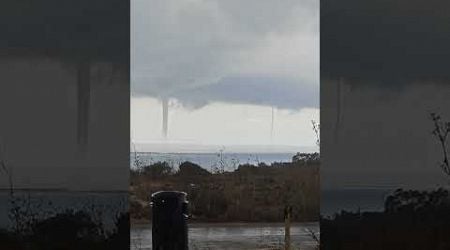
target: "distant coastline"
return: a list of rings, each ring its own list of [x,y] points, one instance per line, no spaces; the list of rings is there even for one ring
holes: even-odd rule
[[[63,192],[78,193],[126,193],[129,191],[127,190],[82,190],[76,189],[56,188],[14,188],[14,192],[58,192],[65,193]],[[8,192],[11,190],[8,188],[0,188],[0,192]]]
[[[161,142],[147,143],[135,143],[130,147],[130,152],[138,152],[143,153],[145,152],[162,153],[216,153],[222,151],[228,153],[295,153],[300,152],[311,153],[320,151],[318,147],[310,146],[282,145],[215,145],[192,143],[183,143],[167,141],[168,142],[162,141]]]

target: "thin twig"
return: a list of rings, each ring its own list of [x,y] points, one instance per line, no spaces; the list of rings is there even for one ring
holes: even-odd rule
[[[443,155],[443,159],[441,164],[440,166],[441,168],[447,176],[450,176],[450,167],[448,158],[447,141],[448,135],[450,131],[450,122],[443,122],[440,115],[438,115],[435,113],[431,113],[431,118],[434,124],[434,128],[432,132],[433,135],[437,138],[440,143]]]

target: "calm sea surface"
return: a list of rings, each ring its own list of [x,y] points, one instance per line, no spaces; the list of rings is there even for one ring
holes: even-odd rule
[[[132,167],[136,167],[136,158],[144,165],[149,165],[156,162],[168,162],[172,167],[177,168],[182,162],[189,161],[199,165],[208,170],[212,168],[221,166],[223,165],[226,171],[233,171],[240,164],[252,164],[256,165],[259,163],[264,163],[269,164],[275,162],[290,162],[295,154],[291,153],[218,153],[162,153],[140,152],[139,154],[131,153],[130,158],[130,163]]]
[[[281,249],[284,243],[284,225],[272,223],[270,224],[245,223],[241,224],[193,224],[189,225],[188,238],[189,236],[189,249],[194,250],[200,250],[213,249],[222,250],[226,249],[235,250],[272,249]],[[316,243],[307,229],[319,236],[319,223],[302,223],[300,224],[293,224],[291,228],[291,240],[293,249],[311,250],[315,249]],[[131,250],[152,249],[151,242],[152,242],[151,227],[150,223],[145,225],[136,225],[131,227]]]
[[[384,200],[395,190],[391,188],[351,188],[347,189],[335,189],[321,190],[321,216],[331,216],[341,211],[342,210],[355,212],[359,210],[360,212],[369,211],[382,211],[384,208]]]
[[[31,190],[29,191],[15,191],[15,197],[21,199],[25,205],[30,204],[31,211],[40,217],[47,217],[56,213],[65,211],[67,209],[78,211],[84,211],[94,216],[100,216],[100,219],[105,223],[106,229],[114,225],[114,220],[117,213],[122,212],[126,212],[128,208],[128,192],[83,192],[75,191]],[[0,193],[0,228],[7,228],[12,225],[8,217],[11,207],[10,199],[8,191],[2,190]]]

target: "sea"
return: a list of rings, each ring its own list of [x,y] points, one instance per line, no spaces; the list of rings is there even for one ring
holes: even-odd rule
[[[80,211],[84,211],[91,215],[94,219],[103,221],[106,231],[112,229],[115,225],[115,219],[117,214],[128,211],[128,192],[116,191],[112,192],[94,191],[87,192],[83,191],[49,190],[43,190],[31,189],[29,190],[15,190],[14,195],[23,211],[29,211],[38,218],[44,219],[67,210]],[[12,205],[9,190],[0,190],[0,229],[6,229],[11,228],[12,224],[10,218]]]
[[[130,152],[130,164],[132,168],[136,168],[140,164],[141,166],[148,165],[158,162],[167,162],[173,168],[177,169],[181,163],[188,161],[199,165],[207,170],[211,170],[215,167],[224,166],[224,171],[234,171],[241,164],[250,164],[257,165],[260,163],[270,164],[276,162],[291,162],[294,153],[231,153],[227,152],[209,153],[169,153],[147,152],[136,152],[138,153]],[[137,164],[137,159],[141,162]]]
[[[371,187],[360,187],[356,188],[337,188],[321,189],[321,201],[320,208],[322,217],[332,217],[336,214],[342,211],[351,212],[363,212],[384,211],[384,202],[387,197],[395,191],[395,189],[391,187],[379,187],[375,188]]]

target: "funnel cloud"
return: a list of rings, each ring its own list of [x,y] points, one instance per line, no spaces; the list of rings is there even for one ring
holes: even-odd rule
[[[168,134],[168,117],[169,107],[168,99],[163,97],[162,104],[163,121],[162,128],[163,128],[162,131],[164,138],[167,138]]]
[[[131,93],[136,102],[158,103],[157,113],[153,116],[140,121],[148,124],[147,130],[157,131],[158,135],[151,136],[146,132],[148,138],[166,141],[183,138],[218,144],[232,140],[245,144],[257,144],[264,140],[267,144],[278,143],[290,144],[307,143],[289,137],[275,129],[281,129],[282,124],[288,122],[309,124],[313,112],[318,115],[319,101],[319,0],[287,0],[282,2],[274,0],[212,0],[208,1],[196,0],[133,0],[131,6]],[[221,134],[228,129],[232,134],[214,140],[216,134]],[[203,124],[197,124],[192,117],[201,113]],[[203,135],[195,135],[195,131],[212,134],[205,139]],[[168,100],[174,101],[179,107],[169,105]],[[211,125],[220,119],[219,126]],[[235,114],[225,113],[231,108]],[[260,135],[250,135],[254,133],[263,133],[259,129],[265,133]],[[195,124],[194,128],[185,124]]]
[[[257,1],[253,0],[244,2],[235,0],[227,1],[155,1],[137,0],[132,2],[132,32],[131,37],[132,85],[131,90],[134,96],[145,96],[161,99],[161,96],[178,99],[183,105],[192,108],[199,108],[211,102],[246,103],[292,109],[298,109],[318,106],[319,62],[319,4],[316,0],[287,1],[280,2],[271,0]],[[289,94],[287,100],[281,96],[275,96],[270,93]]]

